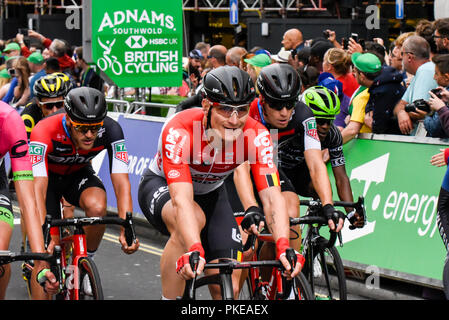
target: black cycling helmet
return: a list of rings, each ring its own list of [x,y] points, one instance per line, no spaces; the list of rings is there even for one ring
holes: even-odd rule
[[[64,97],[67,92],[67,83],[60,77],[54,74],[50,74],[42,77],[37,80],[33,86],[33,90],[34,94],[39,100],[43,98],[49,98]]]
[[[257,80],[257,87],[259,91],[267,101],[269,104],[272,103],[276,104],[281,103],[292,103],[297,100],[301,89],[301,80],[296,70],[290,64],[272,64],[261,69],[260,73]]]
[[[255,98],[255,88],[252,80],[248,73],[234,66],[223,66],[215,69],[206,74],[203,81],[203,87],[202,91],[205,97],[211,101],[226,104],[238,105],[250,103]]]
[[[88,87],[80,87],[71,90],[67,95],[65,99],[65,110],[72,121],[83,123],[99,123],[106,117],[107,111],[105,98],[103,93],[96,89]]]

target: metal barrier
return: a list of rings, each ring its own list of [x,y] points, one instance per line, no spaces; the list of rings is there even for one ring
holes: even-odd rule
[[[117,112],[127,114],[136,114],[141,113],[144,109],[146,107],[165,108],[169,109],[167,116],[168,118],[175,113],[176,109],[176,105],[168,104],[157,103],[145,102],[136,101],[130,102],[125,100],[107,99],[106,100],[107,103],[113,103],[113,112]]]

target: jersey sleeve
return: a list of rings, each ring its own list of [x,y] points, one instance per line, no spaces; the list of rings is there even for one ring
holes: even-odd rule
[[[258,135],[254,138],[248,138],[248,142],[249,161],[257,190],[258,192],[272,186],[280,186],[279,174],[274,162],[274,149],[272,140],[269,131],[261,125],[256,128]],[[254,159],[251,155],[255,155]]]
[[[46,137],[45,133],[48,129],[40,123],[32,130],[30,138],[30,155],[33,173],[34,177],[48,177],[48,155],[51,150],[52,146],[51,141]]]
[[[303,134],[304,140],[304,151],[311,149],[316,149],[321,150],[321,143],[318,134],[316,120],[311,110],[306,106],[302,111],[301,118],[301,122],[304,130]]]
[[[342,136],[339,129],[337,127],[333,126],[332,126],[329,133],[330,134],[332,135],[331,142],[329,145],[328,150],[329,148],[329,154],[331,165],[333,168],[345,165],[345,160],[343,152],[343,141]]]
[[[106,132],[109,142],[107,148],[108,152],[110,173],[128,173],[128,168],[129,160],[123,131],[119,123],[114,120],[110,118],[105,119]]]
[[[17,112],[11,112],[8,116],[4,124],[3,130],[5,135],[2,139],[10,146],[9,151],[10,155],[12,172],[14,181],[23,180],[33,180],[32,168],[30,160],[29,147],[27,141],[25,126],[21,118]]]
[[[189,168],[190,150],[190,141],[191,134],[186,130],[182,124],[175,120],[168,123],[163,129],[161,139],[161,147],[162,165],[165,177],[168,185],[177,182],[187,182],[192,183],[191,173]]]

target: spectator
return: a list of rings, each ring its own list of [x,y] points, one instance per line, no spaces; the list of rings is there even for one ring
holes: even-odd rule
[[[274,55],[270,58],[273,58],[271,59],[279,63],[288,63],[291,55],[291,51],[288,51],[284,49],[286,48],[281,48],[281,50],[275,55]]]
[[[61,72],[61,70],[58,59],[54,58],[55,57],[51,57],[45,60],[45,66],[46,74],[51,74],[57,72]]]
[[[9,88],[11,80],[11,77],[9,73],[8,72],[7,68],[5,68],[0,71],[0,98],[4,98],[3,97],[7,92]]]
[[[350,98],[345,94],[343,90],[343,86],[342,82],[336,79],[335,78],[332,73],[324,72],[319,75],[318,80],[318,86],[323,86],[334,92],[338,97],[340,101],[340,112],[336,116],[334,121],[334,125],[338,127],[341,131],[346,125],[345,121],[349,114],[349,110]]]
[[[247,51],[245,48],[237,46],[231,48],[227,51],[226,58],[226,64],[230,66],[233,66],[240,67],[240,63],[241,57],[247,53]]]
[[[256,55],[257,54],[249,52],[245,54],[241,57],[240,64],[240,69],[244,70],[244,71],[248,72],[247,63],[246,64],[245,60],[250,59]]]
[[[342,49],[338,48],[330,48],[325,54],[323,60],[323,71],[331,73],[334,77],[342,83],[343,87],[343,92],[346,96],[351,97],[354,92],[360,87],[351,71],[351,56],[347,52]]]
[[[435,29],[433,37],[437,48],[438,53],[442,54],[449,53],[449,18],[445,18],[443,19],[439,19],[434,22],[434,27]]]
[[[419,21],[415,29],[416,34],[424,38],[428,43],[430,47],[430,58],[432,58],[438,51],[435,41],[434,36],[435,28],[435,24],[425,19]]]
[[[354,71],[355,77],[360,86],[359,90],[357,90],[353,97],[351,102],[352,108],[350,106],[350,120],[347,126],[342,131],[343,143],[346,143],[354,138],[359,133],[370,133],[371,129],[365,125],[365,109],[370,96],[369,92],[369,88],[372,84],[377,76],[379,76],[382,68],[380,60],[377,56],[371,53],[362,53],[356,52],[352,54],[351,59],[354,65]]]
[[[43,57],[39,52],[35,52],[31,54],[30,54],[27,59],[30,70],[32,75],[33,75],[30,80],[30,88],[32,89],[36,80],[46,75],[45,66],[45,62]],[[34,98],[34,94],[33,90],[30,90],[30,99]]]
[[[389,66],[384,65],[381,70],[381,73],[372,81],[366,81],[366,86],[368,87],[369,99],[365,111],[365,124],[370,127],[373,133],[382,134],[401,134],[396,120],[393,116],[393,110],[397,103],[402,97],[406,89],[402,84],[403,80],[403,76],[401,72]],[[369,80],[370,73],[367,76]]]
[[[8,58],[19,56],[21,52],[20,46],[16,43],[14,42],[10,42],[10,43],[6,45],[4,50],[3,51],[3,55]]]
[[[302,87],[301,92],[302,92],[309,88],[309,87],[316,86],[318,83],[318,78],[320,74],[320,73],[315,67],[311,66],[304,66],[306,67],[301,67],[296,71],[299,73],[301,80]]]
[[[13,99],[14,94],[14,90],[18,83],[18,79],[15,75],[14,64],[15,60],[20,57],[19,56],[15,56],[13,57],[7,58],[5,65],[6,65],[6,70],[11,79],[8,83],[3,86],[0,91],[0,98],[1,98],[3,102],[7,102],[7,103]]]
[[[306,68],[309,64],[310,55],[311,49],[310,47],[304,47],[303,49],[298,52],[294,56],[290,55],[288,63],[294,67],[295,69]]]
[[[323,61],[325,53],[330,49],[334,47],[334,45],[328,40],[322,40],[320,39],[313,41],[311,48],[308,66],[313,66],[316,68],[321,72],[323,71]]]
[[[14,60],[13,65],[14,75],[17,79],[17,85],[14,89],[13,99],[7,102],[14,107],[24,106],[28,102],[30,94],[29,79],[30,75],[30,71],[26,57],[21,56]]]
[[[302,32],[299,29],[293,28],[286,31],[283,36],[283,40],[281,42],[285,50],[289,51],[290,50],[296,50],[296,52],[298,52],[304,48],[304,44]]]
[[[105,92],[104,85],[104,81],[97,73],[94,67],[90,66],[83,58],[83,48],[78,46],[75,50],[75,56],[76,66],[81,70],[80,77],[80,86],[82,86],[94,88],[102,92]]]
[[[401,52],[403,60],[403,64],[406,71],[414,76],[402,98],[396,106],[394,112],[398,120],[399,127],[402,134],[416,134],[416,123],[425,118],[426,112],[419,110],[409,113],[405,111],[405,106],[419,99],[428,100],[430,90],[437,87],[437,83],[433,78],[435,71],[435,65],[429,60],[430,54],[430,49],[429,45],[425,39],[416,35],[414,35],[407,38],[402,45]]]
[[[211,45],[204,42],[199,42],[195,45],[194,49],[199,50],[204,59],[201,61],[203,70],[206,66],[205,65],[207,60],[206,58],[208,55],[209,50]]]
[[[188,66],[191,66],[194,68],[198,69],[201,74],[202,71],[202,61],[204,61],[205,60],[203,55],[202,55],[201,51],[197,49],[193,49],[193,50],[189,52],[188,62]],[[188,69],[190,67],[186,68]]]
[[[218,67],[223,66],[226,64],[226,58],[227,48],[222,45],[215,45],[210,48],[210,49],[207,56],[208,60],[206,65],[214,69]]]
[[[445,54],[443,55],[437,55],[432,59],[435,64],[435,75],[434,77],[441,90],[441,97],[439,97],[433,93],[430,93],[431,98],[429,98],[429,102],[431,109],[435,111],[439,118],[441,127],[445,134],[445,138],[449,137],[449,110],[448,106],[449,100],[449,54]]]
[[[258,54],[253,57],[249,59],[247,59],[243,60],[247,63],[247,71],[248,73],[251,77],[254,83],[256,83],[258,77],[261,69],[266,66],[271,64],[272,62],[271,58],[266,54],[262,53]],[[256,93],[257,91],[257,87],[256,89]]]

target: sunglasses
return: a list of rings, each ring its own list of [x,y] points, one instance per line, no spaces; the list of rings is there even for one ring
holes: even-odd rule
[[[214,106],[219,114],[224,117],[228,117],[228,118],[232,117],[232,116],[235,112],[238,118],[239,118],[243,117],[247,115],[249,111],[249,104],[245,104],[236,106],[232,105],[216,103],[217,102],[211,102],[212,106]]]
[[[79,123],[75,122],[72,120],[70,120],[71,123],[74,129],[79,132],[85,135],[89,131],[93,132],[91,133],[96,135],[103,125],[103,121],[99,123],[88,123],[90,124],[83,123]]]
[[[295,102],[283,102],[279,103],[267,103],[267,104],[269,107],[278,111],[281,111],[284,107],[288,110],[290,110],[294,108],[295,106]]]
[[[40,102],[38,103],[46,109],[49,110],[51,110],[56,107],[57,109],[61,109],[64,105],[64,100],[59,100],[61,101],[42,102]]]
[[[316,117],[316,121],[317,125],[332,125],[333,121],[333,119],[317,118]]]

